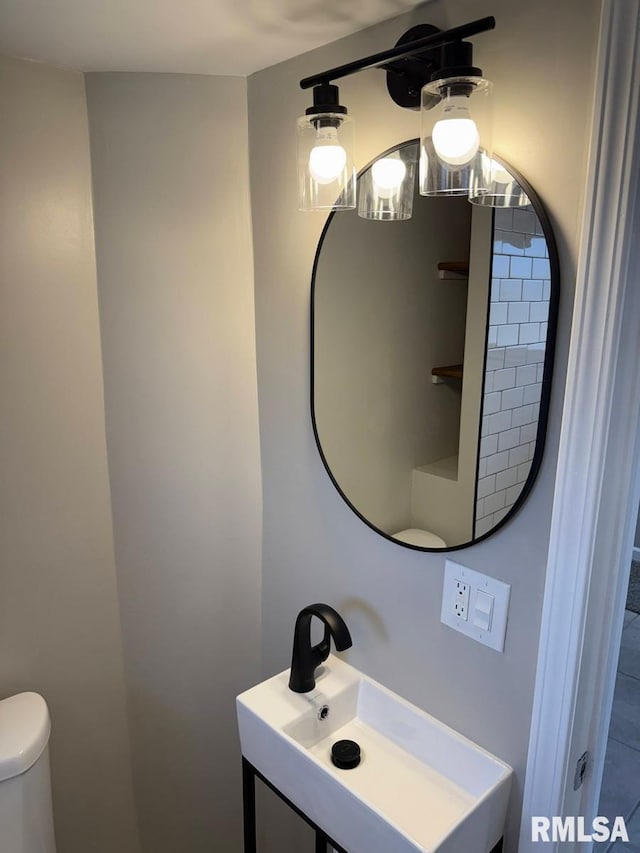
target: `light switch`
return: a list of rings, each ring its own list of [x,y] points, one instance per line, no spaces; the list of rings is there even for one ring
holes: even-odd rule
[[[494,596],[479,590],[478,589],[476,596],[473,620],[475,625],[482,630],[489,631],[491,627],[493,612],[494,600]]]

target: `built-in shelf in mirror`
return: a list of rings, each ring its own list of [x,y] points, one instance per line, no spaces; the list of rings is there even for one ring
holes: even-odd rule
[[[447,378],[463,379],[463,365],[460,364],[437,367],[432,368],[431,372],[432,376]]]
[[[453,278],[457,279],[462,278],[468,278],[469,272],[469,261],[457,261],[455,262],[442,262],[438,263],[438,267],[439,277],[442,279]]]

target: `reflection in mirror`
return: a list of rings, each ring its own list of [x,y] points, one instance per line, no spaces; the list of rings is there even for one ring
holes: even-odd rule
[[[551,370],[557,294],[557,258],[549,224],[530,187],[514,176],[532,201],[530,206],[502,209],[469,204],[465,197],[431,198],[414,193],[412,217],[401,221],[378,221],[360,218],[354,210],[330,216],[317,251],[312,290],[312,401],[314,428],[321,455],[333,482],[354,511],[375,530],[410,547],[438,549],[462,547],[489,534],[520,506],[533,481],[542,454]],[[418,157],[416,141],[399,147],[405,160]],[[359,178],[359,186],[369,186],[369,168]]]

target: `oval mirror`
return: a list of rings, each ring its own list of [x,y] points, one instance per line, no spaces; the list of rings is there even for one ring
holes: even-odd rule
[[[543,453],[551,380],[559,285],[558,255],[549,221],[533,189],[503,161],[495,158],[520,207],[471,205],[466,197],[423,197],[417,193],[413,168],[405,171],[414,184],[411,217],[387,222],[363,218],[355,210],[330,215],[318,245],[313,271],[311,309],[311,388],[313,428],[320,453],[333,483],[354,512],[378,533],[408,547],[426,550],[454,550],[484,539],[507,521],[522,505],[535,479]],[[417,158],[418,143],[415,139],[384,153],[411,162]],[[368,197],[373,163],[357,178],[362,199]]]

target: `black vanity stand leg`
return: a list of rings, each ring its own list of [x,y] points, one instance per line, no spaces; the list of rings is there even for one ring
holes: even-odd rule
[[[326,838],[322,832],[318,829],[316,829],[316,834],[315,853],[327,853],[327,843]]]
[[[256,853],[256,819],[255,796],[255,776],[252,766],[243,756],[242,761],[243,804],[244,840],[244,853]]]

